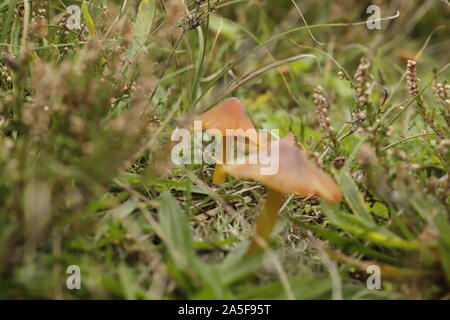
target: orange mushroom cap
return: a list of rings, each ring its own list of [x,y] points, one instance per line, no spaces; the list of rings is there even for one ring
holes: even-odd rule
[[[283,193],[292,193],[307,196],[318,195],[329,201],[340,201],[342,197],[341,193],[336,183],[331,177],[312,162],[307,159],[305,151],[301,149],[297,146],[293,135],[289,134],[282,139],[270,143],[262,148],[274,148],[277,141],[279,144],[279,167],[277,173],[270,175],[264,175],[260,173],[263,166],[258,159],[257,164],[228,164],[224,165],[224,169],[227,173],[236,177],[255,180],[260,182],[265,185],[270,189]]]
[[[236,98],[228,98],[220,104],[200,115],[195,119],[202,121],[202,128],[207,131],[213,129],[219,130],[223,137],[227,135],[226,129],[231,129],[235,130],[240,129],[246,131],[250,129],[255,130],[255,128],[248,116],[241,102]],[[254,140],[254,136],[248,135],[249,140]]]
[[[297,141],[295,135],[291,132],[290,132],[279,141],[284,141],[289,143],[293,145],[298,147],[299,151],[305,158],[307,157],[307,153],[305,148],[301,143]],[[272,141],[269,141],[269,145],[270,143]]]

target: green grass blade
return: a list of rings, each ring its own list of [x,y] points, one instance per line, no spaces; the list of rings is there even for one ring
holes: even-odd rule
[[[297,299],[305,300],[310,299],[324,299],[330,296],[331,288],[331,280],[327,277],[309,279],[301,277],[302,278],[297,278],[289,279],[293,289],[296,300]],[[271,283],[251,288],[246,291],[244,291],[239,295],[239,299],[287,299],[283,285],[280,280]]]
[[[175,199],[167,190],[161,194],[161,204],[159,208],[159,216],[161,227],[167,237],[167,240],[171,242],[172,247],[189,260],[193,255],[193,246],[191,230],[190,229],[187,218]]]
[[[421,244],[417,241],[411,240],[412,241],[405,240],[395,235],[391,232],[381,227],[377,226],[372,222],[371,223],[364,219],[363,218],[339,211],[336,207],[333,208],[324,202],[322,202],[322,207],[325,214],[329,219],[331,223],[337,227],[347,231],[356,237],[362,239],[369,241],[377,245],[393,249],[401,249],[407,251],[419,250],[421,248]]]
[[[295,224],[312,231],[317,235],[322,238],[328,240],[332,244],[337,247],[345,251],[348,251],[352,253],[360,253],[367,257],[370,257],[378,260],[383,261],[390,263],[396,263],[397,259],[393,258],[393,257],[376,251],[353,239],[346,237],[342,236],[339,232],[323,228],[323,227],[309,223],[302,222],[297,219],[291,219]]]
[[[150,33],[154,18],[156,10],[156,5],[154,0],[142,0],[138,8],[138,11],[136,21],[134,24],[133,33],[133,39],[131,47],[128,54],[128,59],[133,60],[139,51],[145,44]]]
[[[1,36],[0,43],[5,43],[7,35],[9,30],[9,26],[11,25],[12,19],[16,5],[17,0],[11,0],[9,4],[8,10],[4,19],[4,23],[3,23]]]
[[[363,198],[356,184],[351,176],[347,170],[340,170],[336,176],[338,183],[343,194],[354,214],[370,221],[373,220],[367,208]]]
[[[89,9],[86,3],[86,1],[83,1],[81,8],[82,15],[88,27],[90,33],[93,38],[95,38],[97,34],[94,22],[91,15],[89,11]]]

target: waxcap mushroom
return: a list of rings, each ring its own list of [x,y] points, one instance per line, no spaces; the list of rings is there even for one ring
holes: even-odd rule
[[[214,129],[220,131],[223,136],[227,136],[227,130],[238,130],[240,129],[245,131],[249,130],[256,130],[253,124],[247,114],[242,103],[237,98],[233,97],[227,99],[218,105],[198,116],[196,119],[202,122],[202,127],[207,132]],[[249,134],[248,138],[257,144],[257,140]]]
[[[306,152],[298,146],[293,135],[291,133],[282,139],[273,141],[259,148],[258,154],[253,154],[249,156],[257,158],[247,162],[248,164],[228,164],[223,166],[224,172],[240,178],[249,178],[263,183],[267,188],[267,194],[265,203],[257,222],[247,254],[251,254],[262,249],[261,244],[268,241],[276,221],[283,202],[283,195],[286,193],[292,193],[307,196],[318,195],[330,201],[340,201],[342,196],[338,187],[331,177],[306,158]],[[278,152],[278,170],[272,174],[262,174],[264,164],[259,160],[260,151],[271,152]]]
[[[228,98],[223,102],[202,114],[195,119],[202,122],[202,129],[209,133],[214,134],[220,133],[222,140],[221,154],[218,155],[220,163],[216,164],[212,181],[215,184],[223,184],[226,180],[226,174],[223,170],[222,164],[226,162],[227,156],[227,138],[233,138],[240,136],[245,138],[244,142],[256,146],[258,145],[258,139],[255,127],[248,116],[241,102],[236,98]],[[235,154],[232,150],[228,150],[231,154]]]
[[[317,195],[329,201],[340,201],[342,197],[340,190],[332,178],[312,162],[306,158],[306,152],[297,146],[294,135],[291,133],[277,141],[273,141],[262,148],[275,149],[278,143],[279,157],[279,164],[278,173],[262,175],[260,168],[264,166],[258,160],[256,164],[232,164],[224,165],[224,170],[229,174],[239,178],[250,179],[259,181],[270,189],[283,193],[290,193],[307,196]]]

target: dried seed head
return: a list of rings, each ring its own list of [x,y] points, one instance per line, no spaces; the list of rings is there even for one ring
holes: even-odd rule
[[[369,102],[370,88],[370,81],[371,77],[369,73],[370,63],[366,57],[362,57],[359,65],[354,75],[354,80],[355,78],[357,84],[356,87],[356,94],[359,110],[363,110],[367,108]]]
[[[408,60],[407,63],[407,84],[409,91],[412,96],[416,96],[419,92],[418,81],[418,79],[416,75],[416,61],[412,60]]]
[[[450,99],[449,101],[450,93],[449,95],[450,89],[450,85],[445,85],[436,81],[434,81],[433,88],[434,93],[437,101],[446,104],[448,107],[450,104]]]
[[[329,138],[329,137],[333,136],[333,129],[330,119],[328,115],[329,105],[327,98],[324,96],[323,89],[320,85],[317,85],[314,92],[313,98],[313,102],[316,107],[316,116],[318,120],[320,126],[324,131],[325,138]]]

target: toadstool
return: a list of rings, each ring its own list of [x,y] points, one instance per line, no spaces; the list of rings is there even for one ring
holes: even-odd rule
[[[261,161],[253,162],[256,164],[234,164],[224,165],[225,172],[238,178],[247,178],[260,182],[267,187],[267,194],[264,207],[258,219],[256,226],[248,252],[250,254],[261,248],[257,239],[261,238],[266,241],[269,239],[283,201],[283,195],[292,193],[299,195],[308,196],[317,195],[329,201],[334,202],[340,201],[342,198],[341,192],[333,179],[312,162],[307,159],[306,152],[298,147],[295,142],[293,134],[289,134],[282,139],[271,142],[260,149],[266,148],[270,150],[265,151],[276,151],[275,148],[278,148],[279,161],[277,173],[266,175],[261,174],[262,165]]]
[[[223,165],[226,161],[226,145],[227,137],[233,137],[227,135],[227,130],[243,130],[244,136],[247,140],[257,144],[255,135],[247,135],[245,132],[250,129],[256,133],[255,128],[244,109],[242,103],[236,98],[229,98],[224,101],[210,110],[198,116],[196,120],[200,120],[202,123],[202,129],[208,131],[220,132],[222,139],[221,143],[222,149],[222,154],[219,160],[220,160],[222,164],[216,163],[212,181],[215,184],[221,184],[225,183],[227,174],[223,170]]]

